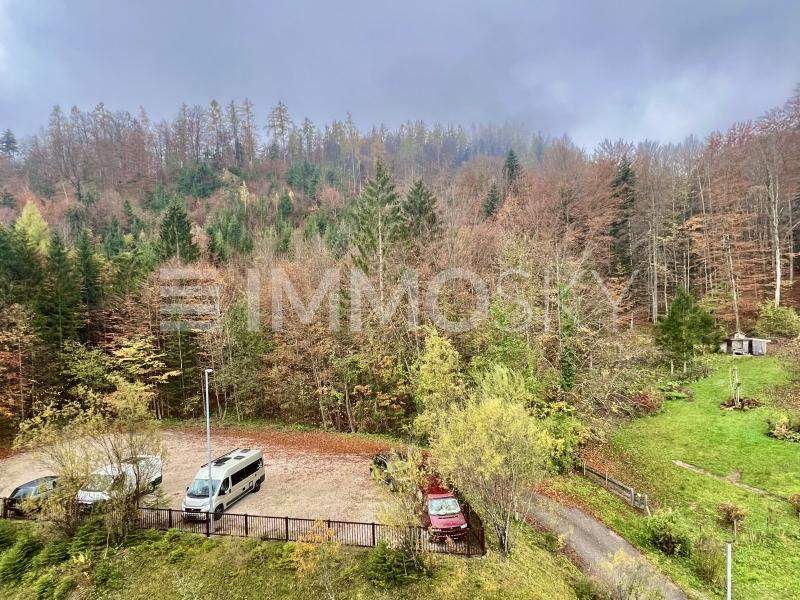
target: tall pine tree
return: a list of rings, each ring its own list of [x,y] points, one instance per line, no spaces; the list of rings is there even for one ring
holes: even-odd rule
[[[159,254],[161,259],[176,257],[183,262],[190,262],[197,259],[199,252],[197,245],[192,241],[191,228],[183,202],[175,201],[170,204],[165,214],[160,227]]]
[[[82,300],[85,305],[92,307],[96,305],[100,298],[101,293],[100,280],[100,269],[88,231],[84,229],[79,235],[76,242],[77,263],[78,269],[81,279],[81,288]]]
[[[439,224],[436,209],[436,198],[420,179],[413,184],[401,205],[401,214],[406,234],[413,240],[425,241],[425,239],[439,231]]]
[[[8,158],[11,159],[19,152],[18,144],[15,135],[10,129],[6,129],[0,137],[0,152]]]
[[[383,298],[387,259],[395,243],[404,237],[404,230],[400,208],[399,198],[388,170],[379,161],[377,165],[375,178],[368,182],[356,203],[352,215],[352,243],[355,248],[354,261],[365,275],[377,275],[379,284],[381,301]]]
[[[712,314],[697,304],[692,294],[686,292],[683,288],[679,288],[677,295],[671,304],[668,315],[660,320],[656,326],[655,335],[655,343],[665,354],[667,359],[672,363],[682,363],[685,371],[687,364],[691,362],[698,351],[715,348],[721,337]]]
[[[482,208],[483,215],[486,219],[493,217],[499,209],[502,202],[498,187],[496,183],[492,183]]]
[[[37,298],[35,322],[41,338],[51,346],[61,347],[66,340],[74,339],[80,326],[81,294],[80,279],[60,235],[55,232],[50,239],[42,286]]]
[[[103,248],[106,255],[109,259],[111,259],[118,255],[124,248],[124,240],[117,217],[113,216],[110,225],[103,241]]]

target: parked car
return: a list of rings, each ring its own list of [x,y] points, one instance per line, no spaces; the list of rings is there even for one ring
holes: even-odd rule
[[[190,486],[187,487],[185,497],[182,503],[183,516],[188,519],[206,519],[207,513],[212,512],[218,516],[250,492],[258,492],[265,479],[265,475],[262,452],[258,449],[237,448],[213,460],[211,464],[211,485],[209,485],[208,464],[201,466]]]
[[[121,465],[106,465],[94,471],[89,480],[78,492],[78,501],[84,508],[89,508],[109,500],[116,489],[125,489],[130,490],[135,486],[137,481],[145,485],[149,491],[154,491],[156,487],[162,483],[162,460],[160,456],[142,455],[126,459]]]
[[[442,542],[448,539],[455,540],[464,538],[469,533],[469,527],[465,517],[463,507],[453,492],[440,484],[435,478],[431,478],[423,491],[424,511],[422,518],[422,525],[428,530],[429,540],[436,542]]]
[[[55,476],[46,476],[31,481],[16,487],[6,501],[6,509],[17,514],[22,514],[31,510],[37,510],[39,504],[42,499],[52,492],[56,484],[58,478]]]

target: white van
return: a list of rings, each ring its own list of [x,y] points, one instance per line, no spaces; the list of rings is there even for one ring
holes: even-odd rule
[[[206,463],[199,469],[191,485],[187,488],[185,497],[182,503],[182,510],[185,517],[191,519],[205,519],[205,513],[213,511],[217,516],[250,492],[257,492],[265,479],[265,474],[261,449],[237,448],[213,460],[211,464],[211,502],[209,502],[208,467]]]
[[[79,505],[86,507],[90,507],[109,500],[115,490],[131,491],[137,484],[143,489],[154,491],[157,486],[162,483],[162,460],[160,456],[143,455],[125,459],[121,464],[106,465],[94,471],[85,485],[78,491],[77,498]]]

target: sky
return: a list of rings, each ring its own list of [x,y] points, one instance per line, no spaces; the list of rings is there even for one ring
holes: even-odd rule
[[[567,134],[588,149],[604,139],[679,141],[689,134],[703,136],[782,104],[800,81],[800,0],[668,0],[541,0],[313,1],[185,0],[0,0],[0,130],[8,127],[24,136],[44,125],[53,106],[91,108],[102,100],[110,110],[136,110],[143,105],[154,120],[173,117],[181,103],[251,99],[262,124],[270,107],[282,99],[297,123],[307,116],[319,124],[344,117],[349,110],[362,128],[383,122],[392,127],[408,119],[464,124],[512,121],[550,135]]]

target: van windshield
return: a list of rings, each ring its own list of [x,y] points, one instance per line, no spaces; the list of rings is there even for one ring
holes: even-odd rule
[[[195,479],[192,483],[187,491],[187,496],[194,498],[201,498],[209,496],[208,489],[208,479]],[[220,481],[212,478],[212,488],[213,492],[212,495],[216,494],[219,487]]]

